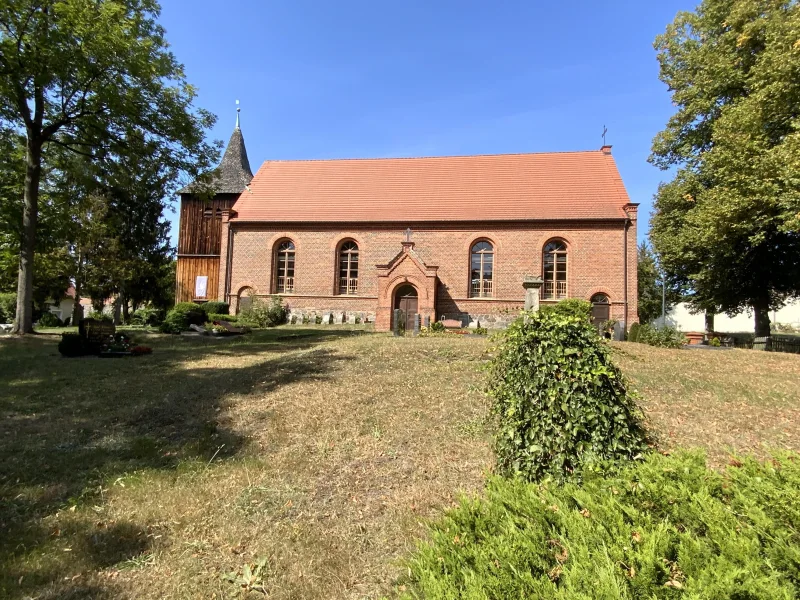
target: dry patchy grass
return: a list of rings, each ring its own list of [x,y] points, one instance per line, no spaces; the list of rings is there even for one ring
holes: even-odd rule
[[[463,491],[479,490],[490,456],[484,422],[485,402],[478,388],[484,340],[401,339],[372,335],[326,337],[325,333],[302,329],[303,338],[280,340],[292,330],[257,333],[258,343],[207,342],[196,348],[183,341],[157,343],[154,355],[133,360],[61,359],[44,346],[31,350],[37,360],[0,384],[15,394],[2,408],[17,430],[3,449],[13,471],[2,478],[4,497],[10,500],[4,525],[25,543],[4,545],[2,590],[12,597],[127,597],[146,598],[233,597],[236,589],[219,576],[265,556],[269,563],[263,583],[271,598],[362,598],[384,592],[399,569],[397,561],[422,531],[421,522]],[[36,476],[35,471],[45,466],[58,472]],[[19,346],[45,344],[37,339]],[[72,458],[53,456],[65,452]]]
[[[642,405],[663,447],[672,448],[679,446],[705,448],[712,462],[718,465],[726,462],[731,453],[753,453],[764,456],[769,449],[787,449],[800,450],[800,356],[796,355],[745,350],[677,350],[657,348],[637,343],[615,343],[614,358],[642,397]]]
[[[188,340],[154,336],[154,355],[126,360],[60,359],[53,339],[0,340],[0,596],[12,598],[238,598],[238,588],[222,579],[222,574],[267,559],[260,583],[270,598],[374,598],[390,592],[402,558],[424,530],[423,521],[451,503],[459,491],[478,491],[491,464],[486,402],[480,391],[486,341],[474,338],[397,338],[338,330],[282,328],[235,340]],[[702,445],[721,461],[728,446],[744,451],[762,443],[800,449],[796,385],[800,377],[800,357],[739,351],[695,352],[656,349],[636,344],[617,344],[614,355],[640,392],[654,427],[668,445]]]

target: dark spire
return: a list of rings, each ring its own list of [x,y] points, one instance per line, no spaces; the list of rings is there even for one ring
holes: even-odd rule
[[[217,193],[240,193],[249,184],[253,177],[247,154],[243,135],[240,128],[236,127],[232,135],[217,171],[217,175],[214,181],[214,188]]]
[[[254,177],[249,163],[244,140],[239,124],[239,109],[237,105],[237,122],[219,166],[214,171],[214,177],[211,184],[216,194],[240,194]],[[192,193],[196,185],[193,183],[178,191],[178,193]]]

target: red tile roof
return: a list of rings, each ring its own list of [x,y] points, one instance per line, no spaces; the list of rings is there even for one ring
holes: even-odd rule
[[[273,161],[265,162],[234,205],[234,221],[323,222],[497,221],[514,220],[624,219],[623,207],[630,201],[610,151],[607,147],[598,151],[415,158]]]

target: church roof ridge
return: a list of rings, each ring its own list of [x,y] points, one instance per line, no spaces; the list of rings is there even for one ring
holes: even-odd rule
[[[263,163],[286,163],[309,162],[330,162],[363,161],[416,160],[439,159],[478,158],[512,157],[542,156],[576,154],[603,154],[610,155],[610,152],[605,152],[603,148],[593,150],[574,150],[529,152],[497,153],[461,154],[406,156],[362,157],[326,158],[275,159],[267,159]]]

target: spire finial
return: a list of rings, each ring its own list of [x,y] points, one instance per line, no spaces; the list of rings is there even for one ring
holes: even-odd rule
[[[240,106],[240,102],[237,98],[236,102],[237,110],[236,126],[236,130],[240,128],[240,113],[241,109]]]

